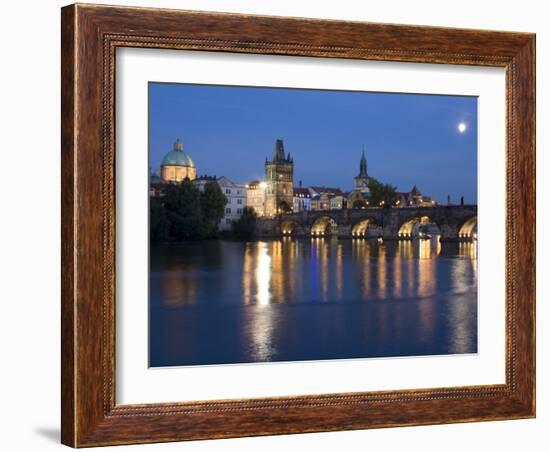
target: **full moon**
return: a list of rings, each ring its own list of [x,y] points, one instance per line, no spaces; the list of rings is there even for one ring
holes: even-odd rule
[[[464,133],[465,132],[467,127],[465,123],[464,122],[460,122],[458,125],[458,130],[460,133]]]

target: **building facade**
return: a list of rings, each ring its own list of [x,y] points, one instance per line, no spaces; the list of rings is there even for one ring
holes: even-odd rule
[[[217,178],[217,182],[228,201],[225,207],[225,214],[219,225],[219,230],[223,231],[226,230],[230,230],[232,222],[238,220],[241,216],[247,204],[247,195],[246,186],[243,184],[234,183],[223,175],[222,177]]]
[[[293,206],[292,210],[295,212],[307,211],[311,210],[311,194],[309,190],[301,187],[294,188],[293,199]]]
[[[265,216],[266,191],[267,187],[267,183],[263,181],[256,180],[251,182],[246,186],[247,200],[247,206],[253,208],[257,216]]]
[[[187,178],[191,180],[196,179],[196,168],[191,156],[184,151],[183,144],[178,138],[174,144],[173,149],[164,156],[160,168],[161,172],[160,176],[165,182],[178,183]]]
[[[436,204],[435,200],[422,194],[415,184],[412,189],[408,192],[397,192],[396,194],[398,198],[397,203],[398,206],[403,207],[411,206],[418,207],[428,207],[432,206]]]
[[[332,208],[336,208],[340,209],[345,207],[343,202],[344,194],[340,188],[317,186],[308,187],[311,197],[311,210],[331,210]],[[331,205],[331,201],[335,198],[338,198]]]
[[[266,159],[265,166],[266,186],[265,215],[269,216],[273,216],[279,213],[292,211],[293,203],[293,195],[294,191],[293,180],[294,164],[289,152],[286,156],[282,139],[276,139],[272,161]]]

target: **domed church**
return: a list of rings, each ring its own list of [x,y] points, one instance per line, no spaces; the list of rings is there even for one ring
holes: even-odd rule
[[[196,178],[196,167],[190,155],[185,152],[183,148],[183,144],[178,138],[174,144],[173,150],[167,153],[163,159],[160,167],[162,179],[167,182],[180,182],[186,178],[193,180]]]

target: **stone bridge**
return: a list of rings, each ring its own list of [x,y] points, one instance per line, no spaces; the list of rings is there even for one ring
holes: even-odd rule
[[[470,241],[477,237],[477,205],[460,205],[458,206],[403,207],[352,209],[317,211],[305,211],[294,213],[281,214],[273,218],[259,218],[257,222],[256,233],[258,237],[272,237],[289,236],[305,237],[309,236],[318,237],[333,235],[343,238],[360,238],[381,237],[385,239],[409,240],[427,234],[440,234],[441,241]]]

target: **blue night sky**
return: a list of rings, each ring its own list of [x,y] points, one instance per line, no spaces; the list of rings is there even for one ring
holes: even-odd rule
[[[172,149],[175,139],[179,137],[196,164],[198,174],[226,176],[232,181],[242,183],[264,178],[264,160],[272,156],[275,140],[281,137],[294,159],[294,175],[295,187],[301,179],[304,186],[319,185],[338,187],[347,191],[353,187],[353,177],[357,175],[363,144],[365,149],[369,175],[383,182],[397,186],[399,191],[409,191],[415,183],[423,194],[446,204],[448,193],[456,203],[463,194],[466,203],[477,203],[477,97],[356,92],[155,83],[149,83],[149,144],[151,169],[156,172],[164,155]],[[459,133],[457,126],[462,122],[467,126],[465,133]]]

